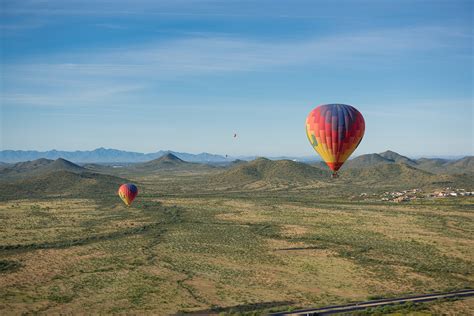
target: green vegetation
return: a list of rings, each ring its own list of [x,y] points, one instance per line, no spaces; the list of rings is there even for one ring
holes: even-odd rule
[[[113,176],[88,172],[78,173],[67,171],[55,171],[43,175],[2,183],[2,192],[0,195],[0,201],[22,198],[37,199],[42,199],[56,197],[88,198],[93,197],[99,199],[104,195],[114,195],[118,185],[127,181],[127,180]]]
[[[20,263],[16,261],[6,260],[0,260],[0,273],[4,273],[13,272],[17,270],[21,267],[21,265]]]
[[[418,184],[432,186],[433,174],[423,181],[412,183],[408,174],[396,181],[384,181],[377,188],[370,183],[401,170],[396,166],[367,172],[365,182],[349,170],[338,179],[331,180],[318,168],[290,161],[271,161],[260,159],[251,163],[239,163],[227,170],[212,168],[190,172],[162,170],[146,173],[134,173],[132,169],[122,167],[120,173],[138,184],[140,192],[132,207],[125,207],[115,193],[123,178],[87,172],[57,171],[3,184],[9,189],[1,193],[0,219],[0,314],[40,313],[86,313],[165,314],[197,312],[228,315],[233,314],[251,315],[298,308],[343,304],[378,297],[390,297],[474,287],[473,265],[474,197],[417,200],[403,204],[351,200],[350,195],[405,186],[414,187]],[[470,300],[390,307],[362,312],[374,314],[422,312],[442,313],[453,308],[468,315],[474,306]],[[401,167],[407,172],[412,172],[411,167]]]
[[[344,315],[357,315],[355,316],[370,315],[374,316],[381,315],[391,315],[396,313],[401,315],[405,315],[410,314],[416,312],[428,312],[428,304],[424,303],[412,303],[411,302],[404,304],[398,304],[382,306],[371,308],[361,311],[352,312],[349,314],[341,314]],[[424,313],[420,315],[427,315]]]
[[[330,173],[303,163],[295,162],[288,160],[272,161],[265,158],[259,158],[246,164],[240,164],[229,170],[215,176],[216,181],[226,182],[233,185],[237,183],[246,183],[264,180],[271,183],[280,182],[284,183],[305,182],[315,182],[316,180],[327,179]]]

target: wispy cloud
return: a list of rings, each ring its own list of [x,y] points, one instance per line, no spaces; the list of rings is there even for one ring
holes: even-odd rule
[[[326,67],[330,64],[333,69],[340,67],[396,67],[393,63],[393,58],[406,54],[413,54],[413,58],[425,59],[425,51],[442,53],[447,49],[461,49],[455,45],[458,37],[472,36],[461,31],[437,27],[420,27],[328,36],[297,41],[260,41],[231,37],[207,36],[185,38],[124,48],[116,48],[84,53],[71,53],[52,56],[44,56],[34,61],[4,65],[5,82],[3,100],[4,104],[48,104],[55,105],[69,103],[73,104],[92,102],[134,91],[139,88],[145,89],[157,81],[183,77],[242,72],[274,71],[297,66]],[[31,93],[27,91],[42,91],[39,93]],[[467,58],[471,58],[469,52],[466,53]],[[63,102],[69,98],[71,102]]]
[[[122,97],[128,93],[135,91],[139,91],[143,87],[136,85],[128,85],[124,86],[114,85],[109,83],[98,87],[88,87],[87,89],[81,90],[80,88],[67,91],[53,91],[55,92],[46,91],[39,93],[8,93],[0,97],[4,105],[25,106],[67,107],[70,106],[92,106],[110,104],[111,102],[115,102],[119,104],[124,100],[119,98]]]
[[[173,72],[234,71],[239,70],[246,71],[278,66],[311,63],[324,63],[331,60],[350,61],[354,58],[373,58],[399,55],[400,54],[427,51],[439,48],[449,48],[456,49],[456,39],[460,37],[472,37],[470,33],[439,27],[420,27],[418,28],[394,29],[371,32],[338,35],[294,41],[262,41],[202,34],[201,36],[148,44],[134,47],[111,49],[81,54],[64,54],[53,56],[44,56],[43,61],[54,59],[54,63],[41,63],[37,64],[40,71],[44,69],[57,67],[62,73],[69,70],[97,75],[103,70],[103,74],[112,72],[116,75],[125,70],[136,71],[141,75],[144,67],[150,71],[161,70],[169,70]]]
[[[7,23],[0,23],[0,36],[8,36],[22,32],[43,27],[46,25],[46,22],[37,20],[36,19],[34,20],[25,20]]]

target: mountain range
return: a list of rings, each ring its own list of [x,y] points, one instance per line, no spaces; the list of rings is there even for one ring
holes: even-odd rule
[[[147,162],[134,164],[129,166],[128,169],[140,172],[152,173],[156,172],[169,171],[189,171],[206,170],[212,168],[212,166],[206,163],[191,162],[183,160],[176,155],[171,153],[168,153],[158,158]]]
[[[467,157],[456,160],[432,159],[420,159],[414,160],[391,151],[364,155],[351,159],[340,171],[340,179],[331,179],[329,169],[322,163],[310,164],[289,160],[272,160],[265,158],[260,158],[250,161],[235,160],[234,162],[221,166],[214,166],[207,164],[188,162],[170,153],[147,162],[131,164],[121,167],[97,164],[85,164],[81,166],[62,158],[54,160],[44,158],[0,166],[0,182],[3,188],[0,194],[0,200],[32,197],[57,196],[101,196],[102,193],[113,197],[118,186],[122,183],[128,182],[127,178],[133,178],[153,175],[162,176],[190,174],[197,175],[202,178],[204,183],[212,188],[256,190],[272,190],[290,187],[321,186],[332,187],[337,184],[346,186],[344,190],[355,189],[365,186],[382,189],[386,186],[405,188],[414,186],[440,188],[449,186],[460,187],[469,189],[473,187],[474,171],[474,157]]]
[[[169,150],[162,150],[152,153],[143,153],[102,148],[103,147],[89,151],[60,151],[56,150],[42,151],[4,150],[0,151],[0,168],[6,164],[36,160],[42,158],[56,160],[54,159],[62,158],[78,164],[93,163],[104,163],[108,164],[119,163],[141,163],[150,161],[171,154],[186,162],[221,164],[229,163],[237,159],[248,161],[257,159],[259,156],[248,156],[228,157],[221,155],[202,152],[204,153],[194,154],[182,152],[177,152]],[[346,162],[345,167],[351,166],[353,167],[362,166],[375,163],[387,163],[402,162],[411,165],[416,165],[422,168],[427,167],[443,168],[461,157],[450,157],[449,159],[433,158],[428,158],[412,159],[398,154],[392,151],[387,151],[383,153],[362,155]],[[267,157],[272,160],[291,160],[303,162],[313,162],[320,161],[318,155],[306,157],[293,157],[289,156]]]
[[[436,172],[424,170],[419,166],[427,168],[426,161],[415,161],[394,152],[384,152],[386,153],[365,155],[354,159],[353,163],[339,171],[339,179],[331,179],[329,169],[322,163],[312,165],[290,160],[282,160],[274,161],[263,158],[230,166],[223,171],[212,176],[215,182],[224,184],[228,187],[257,189],[262,188],[277,187],[282,184],[287,184],[299,186],[312,185],[317,183],[331,186],[331,184],[346,185],[345,190],[349,190],[348,187],[358,188],[368,186],[374,189],[383,189],[387,186],[402,188],[412,187],[437,188],[450,187],[473,188],[474,178],[474,157],[468,157],[454,161],[446,162]]]
[[[18,151],[8,150],[0,151],[0,169],[4,169],[13,163],[27,163],[32,161],[39,166],[48,160],[60,160],[86,164],[96,163],[132,163],[134,168],[138,170],[159,170],[183,168],[196,169],[198,165],[189,163],[224,164],[232,163],[235,159],[208,153],[194,154],[169,151],[161,151],[147,154],[110,149],[100,148],[91,151],[58,151],[54,150],[42,152],[36,151]],[[402,163],[432,173],[448,173],[453,174],[466,173],[474,173],[474,156],[469,156],[459,159],[424,158],[412,159],[389,150],[384,152],[361,155],[347,161],[341,170],[360,168],[382,164]],[[289,157],[274,157],[270,160],[283,160],[306,161],[307,159],[297,159]],[[92,166],[88,169],[98,171],[102,168],[98,165]],[[246,157],[239,161],[254,160],[259,157]],[[316,166],[327,168],[323,162],[317,162]],[[21,164],[16,169],[21,171]]]
[[[341,170],[344,170],[356,168],[363,168],[383,164],[404,164],[422,170],[437,174],[446,173],[452,174],[469,173],[474,173],[474,156],[469,156],[459,159],[451,160],[436,158],[429,158],[411,159],[392,151],[386,151],[380,154],[375,153],[358,156],[346,162],[343,166]]]
[[[98,148],[91,151],[56,151],[58,150],[42,151],[4,150],[0,151],[0,162],[7,163],[14,163],[24,161],[29,161],[43,158],[56,160],[54,159],[62,158],[75,163],[130,163],[147,162],[161,157],[170,153],[185,161],[190,162],[215,163],[226,162],[230,160],[223,156],[207,153],[193,154],[180,152],[176,152],[168,150],[164,151],[162,150],[149,154],[112,149]]]

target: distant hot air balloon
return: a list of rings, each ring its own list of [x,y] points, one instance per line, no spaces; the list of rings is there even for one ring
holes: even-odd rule
[[[138,191],[137,187],[133,184],[125,184],[121,185],[118,191],[118,194],[124,203],[129,207],[137,195]]]
[[[365,122],[361,113],[352,106],[343,104],[327,104],[318,106],[310,112],[306,120],[306,131],[308,139],[315,150],[322,158],[333,172],[333,177],[337,177],[337,172],[348,158],[358,146],[363,137],[365,129]]]

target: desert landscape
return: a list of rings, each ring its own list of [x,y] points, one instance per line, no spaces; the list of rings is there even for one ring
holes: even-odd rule
[[[39,160],[3,166],[0,172],[2,178],[0,244],[1,266],[0,297],[2,313],[72,313],[174,314],[179,313],[231,314],[236,313],[260,314],[412,294],[446,291],[473,287],[474,242],[473,237],[474,195],[437,197],[430,193],[448,188],[474,191],[473,158],[469,157],[440,165],[437,174],[424,171],[423,166],[436,162],[424,160],[407,162],[404,156],[387,152],[358,157],[348,162],[338,179],[332,179],[319,163],[309,164],[285,160],[258,159],[219,165],[186,162],[170,153],[152,161],[120,168],[87,164],[82,166],[63,160]],[[412,305],[408,309],[439,314],[456,308],[458,314],[468,314],[473,308],[473,299]],[[116,196],[117,185],[132,180],[141,190],[134,204],[127,208]],[[386,191],[409,191],[418,190],[415,198],[401,202],[381,199]],[[387,160],[374,162],[373,156]]]
[[[473,0],[24,0],[0,0],[0,316],[47,315],[242,315],[294,316],[337,315],[474,316],[474,107]]]

